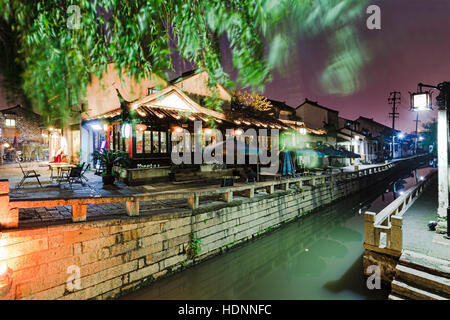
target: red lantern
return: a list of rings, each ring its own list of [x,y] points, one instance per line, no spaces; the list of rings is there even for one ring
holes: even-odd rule
[[[137,124],[136,127],[136,129],[142,132],[146,130],[147,128],[148,127],[144,124]]]

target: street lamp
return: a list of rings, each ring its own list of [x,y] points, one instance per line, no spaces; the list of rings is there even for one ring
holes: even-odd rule
[[[426,88],[435,89],[439,91],[439,94],[436,98],[438,109],[438,175],[439,187],[438,200],[439,204],[438,209],[438,215],[441,217],[447,216],[447,238],[450,239],[450,223],[449,214],[450,210],[449,203],[448,161],[448,152],[449,148],[448,123],[449,116],[448,103],[450,100],[450,82],[442,82],[436,86],[419,83],[418,86],[418,91],[415,93],[410,93],[411,99],[411,110],[416,111],[423,111],[432,110],[432,104],[431,91],[424,91],[421,89]]]

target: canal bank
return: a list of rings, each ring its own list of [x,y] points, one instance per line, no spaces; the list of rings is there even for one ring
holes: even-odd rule
[[[414,158],[388,165],[356,172],[327,176],[306,177],[301,179],[292,179],[266,185],[253,185],[246,188],[224,189],[225,201],[212,200],[202,204],[194,193],[191,203],[194,209],[176,212],[101,221],[91,221],[40,228],[3,230],[0,239],[2,248],[8,252],[6,263],[12,270],[12,286],[7,299],[81,299],[98,298],[103,299],[115,297],[148,284],[157,278],[167,275],[213,256],[224,252],[228,249],[305,215],[322,206],[373,186],[377,182],[385,182],[403,170],[417,166],[419,158]],[[80,277],[79,287],[68,286],[68,268],[74,266]]]

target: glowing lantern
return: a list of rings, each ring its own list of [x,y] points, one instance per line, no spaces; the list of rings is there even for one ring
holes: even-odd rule
[[[108,124],[103,124],[103,131],[106,132],[107,132],[109,128],[108,129]]]
[[[144,124],[137,124],[136,127],[136,129],[140,131],[141,132],[145,131],[147,128],[148,127]]]
[[[122,125],[121,133],[123,138],[128,139],[130,136],[131,127],[130,124],[126,123]]]

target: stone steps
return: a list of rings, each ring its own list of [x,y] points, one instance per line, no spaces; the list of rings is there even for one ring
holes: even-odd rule
[[[406,299],[421,300],[446,300],[450,299],[450,284],[449,261],[435,258],[409,251],[405,251],[400,258],[396,268],[396,275],[391,285],[392,289],[389,299],[392,300]]]
[[[392,289],[392,293],[389,297],[390,300],[403,300],[407,299],[418,300],[447,300],[446,298],[430,292],[420,289],[399,281],[394,280],[391,285]],[[391,295],[395,297],[395,299],[391,299]]]
[[[388,300],[405,300],[402,298],[395,295],[391,294],[388,296]]]

